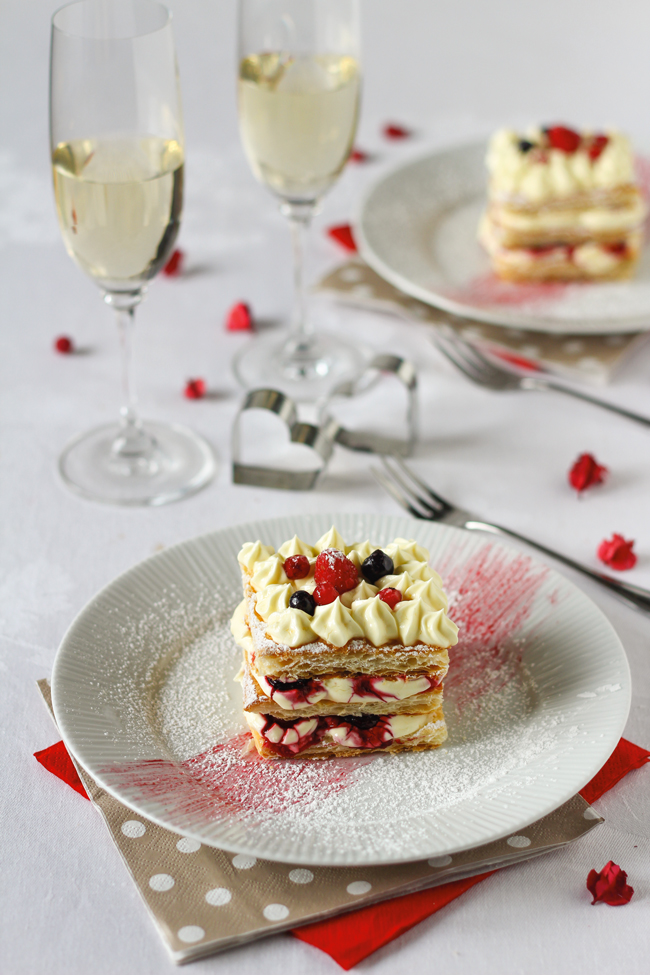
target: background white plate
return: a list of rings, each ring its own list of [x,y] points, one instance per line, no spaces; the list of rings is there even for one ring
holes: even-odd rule
[[[626,721],[630,697],[629,669],[621,643],[600,610],[570,582],[535,560],[483,536],[398,516],[317,515],[277,519],[237,526],[184,542],[132,568],[99,593],[73,622],[58,651],[53,674],[53,703],[60,730],[70,751],[105,789],[148,819],[223,849],[286,862],[329,865],[378,864],[445,855],[514,833],[566,801],[595,774],[615,748]],[[346,539],[386,543],[396,536],[414,537],[431,549],[432,563],[442,571],[463,639],[454,650],[444,698],[450,740],[438,751],[314,762],[292,761],[267,762],[242,754],[244,726],[239,685],[233,681],[242,655],[229,634],[229,617],[241,597],[236,555],[243,541],[260,538],[276,547],[295,533],[312,543],[334,523]]]
[[[590,284],[578,283],[519,284],[499,281],[491,272],[488,257],[476,238],[479,217],[485,206],[487,179],[485,164],[486,143],[479,143],[445,150],[403,165],[382,178],[366,195],[354,233],[364,260],[380,275],[407,294],[458,315],[503,326],[549,332],[593,334],[650,330],[650,247],[644,249],[635,277],[632,281]],[[639,161],[645,172],[648,165]]]

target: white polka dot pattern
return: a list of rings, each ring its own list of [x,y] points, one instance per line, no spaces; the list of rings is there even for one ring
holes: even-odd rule
[[[238,854],[231,860],[234,867],[239,870],[248,870],[255,866],[258,860],[254,857],[242,854]]]
[[[195,925],[188,925],[181,928],[177,933],[180,940],[188,944],[195,943],[201,940],[205,937],[205,932],[202,927]]]
[[[527,847],[531,844],[531,840],[529,838],[522,835],[515,835],[507,838],[507,844],[512,847],[517,848],[523,848]]]
[[[357,881],[349,884],[346,889],[349,894],[359,896],[364,894],[371,890],[372,886],[368,881]]]
[[[142,822],[134,820],[128,820],[123,823],[121,827],[121,831],[127,838],[138,838],[144,835],[146,831],[146,827]]]
[[[187,854],[197,852],[201,847],[201,843],[194,839],[187,837],[183,837],[177,842],[176,847],[179,852]]]
[[[445,855],[428,859],[429,866],[436,868],[440,868],[449,865],[452,861],[452,857],[449,855]]]
[[[307,884],[312,882],[314,878],[314,874],[308,869],[295,869],[289,872],[289,878],[293,883],[300,884]]]
[[[230,902],[232,898],[232,893],[226,888],[218,887],[210,890],[206,893],[205,898],[206,902],[212,906],[223,906]]]
[[[164,892],[170,890],[175,884],[174,878],[170,875],[165,873],[160,873],[152,876],[149,881],[149,885],[151,889],[157,892]]]
[[[266,906],[263,911],[263,914],[266,919],[270,921],[280,921],[285,919],[289,914],[289,908],[281,904],[274,903]]]

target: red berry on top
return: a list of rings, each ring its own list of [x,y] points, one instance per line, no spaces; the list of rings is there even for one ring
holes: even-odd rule
[[[316,586],[313,592],[313,597],[317,605],[326,605],[335,601],[340,594],[334,586],[328,582],[323,582]]]
[[[287,558],[284,563],[284,569],[285,573],[289,579],[300,579],[305,577],[309,574],[310,568],[309,559],[303,555],[295,555]]]
[[[53,344],[56,351],[62,354],[71,354],[74,350],[73,340],[66,336],[58,336]]]
[[[191,399],[199,399],[205,396],[206,390],[206,385],[205,380],[199,378],[188,380],[184,392],[185,397]]]
[[[184,254],[182,250],[176,249],[172,254],[162,270],[163,274],[170,277],[179,276],[182,272],[182,268],[184,260]]]
[[[390,606],[391,610],[395,610],[395,608],[400,601],[402,601],[402,595],[400,591],[391,587],[386,587],[377,594],[378,598],[385,602]]]
[[[569,154],[575,152],[579,147],[581,143],[581,138],[580,134],[564,126],[559,125],[548,128],[547,135],[550,146]]]
[[[596,135],[590,145],[588,151],[589,156],[592,161],[596,161],[608,144],[609,138],[605,135]]]
[[[340,595],[358,586],[358,569],[341,551],[334,549],[327,549],[320,553],[316,560],[314,573],[316,584],[330,583]]]
[[[239,302],[230,309],[227,315],[225,325],[227,330],[232,331],[253,331],[253,321],[250,307],[245,303]]]

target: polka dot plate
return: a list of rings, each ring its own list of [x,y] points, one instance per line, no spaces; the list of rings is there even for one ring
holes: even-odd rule
[[[632,281],[591,283],[515,283],[499,281],[491,272],[489,259],[477,240],[478,223],[486,201],[487,174],[485,167],[486,143],[478,143],[444,150],[401,165],[378,181],[364,199],[355,228],[355,240],[364,259],[377,273],[406,294],[461,316],[507,327],[563,334],[601,334],[650,330],[650,247],[645,248]],[[649,168],[646,160],[639,160],[639,174],[647,184]]]
[[[241,855],[301,865],[376,865],[447,856],[518,833],[571,798],[600,769],[617,744],[629,711],[630,677],[624,650],[607,619],[579,588],[537,560],[493,539],[445,526],[400,517],[367,515],[312,515],[239,525],[184,542],[135,566],[100,592],[77,617],[64,637],[55,662],[52,691],[55,716],[68,749],[99,785],[135,812],[186,837],[183,843],[199,842]],[[229,619],[242,594],[236,555],[243,542],[259,538],[276,547],[295,533],[313,544],[333,523],[349,541],[369,539],[378,546],[398,536],[412,537],[431,550],[431,561],[443,577],[450,600],[450,615],[461,626],[444,692],[449,739],[439,750],[323,761],[263,761],[246,749],[250,740],[241,710],[241,691],[236,679],[242,654],[229,633]]]

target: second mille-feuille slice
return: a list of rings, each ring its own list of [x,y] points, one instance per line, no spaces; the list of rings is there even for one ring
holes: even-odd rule
[[[275,551],[259,542],[246,543],[239,554],[245,597],[232,618],[233,633],[245,652],[242,679],[246,717],[259,753],[264,757],[295,757],[315,758],[366,753],[373,750],[399,751],[437,747],[447,737],[442,705],[442,682],[449,666],[447,649],[457,642],[457,629],[447,615],[447,602],[439,577],[428,565],[428,552],[412,540],[398,539],[380,550],[366,542],[348,546],[334,528],[312,546],[295,537]]]

